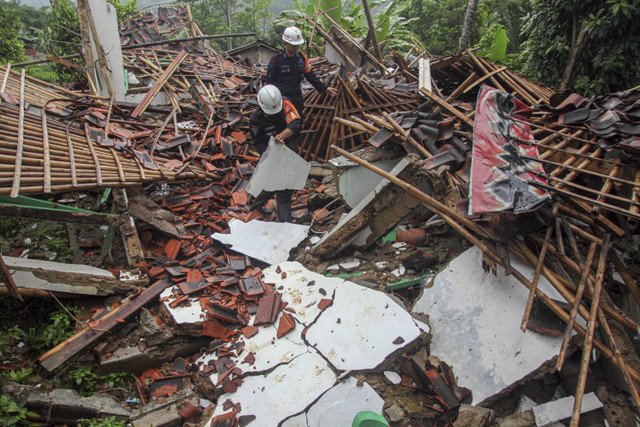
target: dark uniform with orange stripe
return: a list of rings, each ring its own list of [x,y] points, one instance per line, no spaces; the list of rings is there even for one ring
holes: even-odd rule
[[[260,107],[253,112],[250,118],[250,132],[252,139],[252,143],[257,151],[262,155],[267,149],[270,138],[282,132],[287,128],[293,131],[293,135],[285,140],[287,147],[297,153],[297,148],[298,137],[301,129],[302,121],[295,106],[288,100],[283,97],[283,108],[279,113],[271,115],[266,114]],[[293,190],[282,190],[275,192],[277,200],[278,212],[278,217],[281,222],[291,222],[291,199],[293,194]],[[272,197],[273,193],[263,191],[252,204],[251,211],[261,207]]]
[[[316,90],[322,93],[326,91],[327,86],[313,71],[305,54],[298,51],[295,56],[288,56],[284,50],[281,53],[272,57],[268,65],[266,79],[266,83],[275,85],[281,92],[283,96],[288,98],[294,105],[301,116],[304,104],[301,87],[301,82],[305,78],[309,81]]]

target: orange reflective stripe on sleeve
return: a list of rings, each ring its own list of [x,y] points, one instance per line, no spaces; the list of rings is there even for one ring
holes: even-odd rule
[[[293,121],[297,119],[301,119],[301,118],[298,112],[291,102],[287,100],[283,100],[283,107],[285,114],[285,120],[287,124],[289,124]]]
[[[304,59],[305,67],[305,73],[307,73],[311,72],[312,68],[305,54],[301,52],[302,55]]]

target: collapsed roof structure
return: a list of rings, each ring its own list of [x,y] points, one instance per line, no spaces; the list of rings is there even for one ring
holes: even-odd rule
[[[382,373],[393,378],[392,365],[404,374],[397,384],[423,392],[422,407],[432,410],[430,421],[451,426],[464,403],[485,404],[558,353],[555,366],[562,369],[572,332],[585,337],[574,407],[569,416],[578,419],[587,379],[589,356],[595,348],[618,369],[636,406],[640,403],[637,387],[640,375],[632,353],[623,349],[629,339],[615,324],[635,335],[638,321],[617,307],[612,292],[631,296],[628,303],[640,303],[636,263],[640,194],[638,89],[586,99],[572,92],[558,93],[466,51],[440,58],[408,60],[397,55],[393,72],[377,65],[381,62],[338,27],[322,35],[347,63],[373,62],[375,71],[369,73],[314,58],[311,63],[340,95],[334,97],[306,90],[305,123],[299,155],[319,169],[362,166],[386,179],[372,183],[371,192],[350,204],[350,214],[332,220],[325,205],[313,211],[309,202],[327,186],[315,179],[294,197],[294,223],[277,232],[291,243],[284,255],[306,238],[306,222],[327,219],[332,228],[298,259],[319,264],[352,246],[368,250],[421,204],[477,249],[468,265],[499,272],[524,285],[523,305],[511,307],[524,314],[512,333],[561,336],[531,367],[489,385],[459,372],[470,368],[459,360],[426,361],[408,354],[426,345],[428,332],[439,339],[435,320],[428,326],[396,306],[389,296],[339,278],[327,278],[285,258],[265,265],[270,258],[226,246],[243,224],[255,226],[241,240],[264,233],[275,215],[249,211],[247,188],[258,159],[249,142],[247,118],[256,106],[255,96],[265,69],[240,63],[212,50],[185,6],[173,5],[143,12],[121,25],[119,41],[128,88],[99,92],[114,83],[104,52],[97,48],[98,61],[87,61],[91,93],[69,91],[16,72],[10,65],[0,68],[0,152],[2,212],[60,220],[115,225],[121,230],[130,267],[140,267],[151,283],[108,311],[96,313],[91,325],[38,359],[43,372],[52,375],[83,353],[98,346],[102,367],[145,365],[138,373],[141,403],[191,388],[191,381],[214,389],[206,395],[216,401],[206,425],[243,425],[258,416],[259,425],[322,425],[324,399],[343,393],[334,384],[354,373]],[[192,337],[169,371],[148,370],[153,338],[148,336],[126,350],[107,346],[104,333],[128,322],[148,303],[159,303],[161,314],[148,314],[161,325],[155,333]],[[116,192],[120,213],[109,217],[83,212],[42,214],[27,195],[103,189],[127,188]],[[30,268],[13,261],[1,264],[6,290],[18,299],[30,283],[14,283],[11,272]],[[561,332],[534,320],[540,302],[564,322]],[[408,157],[384,170],[366,159],[375,151],[391,158]],[[367,393],[367,404],[340,415],[353,418],[362,408],[382,413],[380,402]],[[428,288],[412,313],[435,314]],[[298,379],[291,392],[274,388],[275,397],[263,394],[285,377]],[[169,192],[144,194],[141,184],[172,183]],[[89,12],[85,42],[100,45]],[[115,414],[143,425],[155,415]],[[433,283],[451,289],[457,280],[438,275]],[[179,408],[182,419],[192,419],[192,400]],[[406,259],[423,269],[429,258],[422,255]],[[528,356],[519,336],[513,351]],[[74,294],[66,284],[56,295]],[[130,292],[122,271],[120,289]],[[147,213],[162,210],[164,217]]]

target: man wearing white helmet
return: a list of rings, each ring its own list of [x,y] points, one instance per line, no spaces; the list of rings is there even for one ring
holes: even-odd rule
[[[257,98],[260,108],[254,111],[250,118],[250,132],[252,143],[257,151],[262,155],[267,148],[272,136],[277,144],[286,144],[289,149],[297,152],[297,140],[301,129],[302,121],[294,105],[287,99],[282,97],[280,90],[274,85],[265,85],[258,93]],[[293,190],[276,191],[278,219],[281,222],[291,222],[291,201]],[[272,197],[273,193],[269,192],[262,192],[252,204],[251,210],[259,209]]]
[[[290,26],[285,29],[282,37],[284,45],[284,50],[279,54],[272,57],[268,65],[266,79],[266,83],[274,85],[279,88],[283,96],[287,97],[294,105],[301,116],[304,104],[301,87],[301,83],[304,77],[309,81],[316,90],[322,93],[326,91],[332,96],[337,95],[337,90],[326,85],[313,71],[305,54],[298,51],[299,46],[304,43],[304,39],[300,29],[294,26]]]

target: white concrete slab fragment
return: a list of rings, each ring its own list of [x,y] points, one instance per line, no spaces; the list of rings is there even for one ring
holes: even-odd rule
[[[41,260],[4,256],[5,263],[17,286],[32,289],[38,289],[84,295],[106,295],[114,292],[112,288],[123,283],[117,278],[110,271],[91,266],[79,264],[70,264]]]
[[[340,175],[338,179],[338,188],[346,204],[351,208],[355,207],[363,199],[374,189],[383,178],[379,175],[362,166],[358,165]],[[390,160],[385,160],[374,162],[373,164],[387,172],[389,172],[398,164],[401,159],[394,159]]]
[[[304,188],[311,165],[283,144],[275,144],[272,139],[267,149],[262,155],[246,189],[246,192],[256,197],[263,191],[272,191],[288,189],[299,190]]]
[[[294,317],[301,323],[306,326],[312,323],[321,312],[318,306],[319,301],[326,298],[331,299],[336,288],[345,282],[344,279],[326,277],[320,274],[307,270],[303,265],[298,262],[283,262],[276,265],[273,265],[264,270],[264,283],[275,283],[277,291],[281,293],[283,302],[287,302],[289,307],[295,310]],[[286,277],[282,279],[282,272],[286,273]],[[279,266],[281,273],[275,273]],[[320,292],[320,289],[324,289],[325,295]]]
[[[537,406],[533,408],[536,424],[538,427],[547,426],[551,424],[571,417],[575,400],[575,396],[569,396],[564,398]],[[599,400],[595,394],[592,392],[584,395],[581,408],[581,413],[589,412],[603,407],[603,405]]]
[[[396,385],[400,384],[402,379],[400,375],[394,371],[384,371],[383,373],[385,377],[391,384]]]
[[[310,226],[288,223],[267,222],[256,220],[245,223],[237,219],[229,220],[230,234],[215,233],[210,237],[228,245],[234,250],[269,264],[274,264],[288,260],[290,251],[306,238]]]
[[[172,300],[173,286],[170,286],[160,294],[160,299],[167,298],[170,300],[166,301],[162,301],[166,308],[172,316],[176,324],[180,325],[185,324],[190,324],[203,322],[205,315],[201,308],[198,298],[189,298],[191,305],[187,307],[180,305],[176,307],[170,307],[169,305]]]
[[[72,285],[63,283],[59,283],[41,279],[35,275],[32,271],[21,271],[10,271],[12,277],[18,288],[38,289],[56,292],[63,292],[72,294],[87,295],[98,295],[98,289],[93,286]]]
[[[104,0],[88,0],[94,20],[97,34],[96,35],[103,47],[107,60],[111,85],[116,94],[116,101],[124,101],[126,90],[125,76],[122,57],[120,37],[118,29],[117,16],[115,7]],[[100,83],[97,88],[101,96],[109,97],[106,84],[98,65],[96,63],[97,74],[99,74]],[[93,38],[91,42],[94,57],[97,61],[98,57]]]
[[[239,341],[244,341],[245,345],[244,350],[239,357],[232,357],[238,367],[242,369],[244,373],[256,373],[266,371],[280,364],[291,362],[293,359],[309,351],[307,346],[302,339],[300,335],[302,328],[296,333],[290,333],[279,339],[277,337],[277,326],[279,321],[277,318],[274,324],[265,328],[261,327],[258,333],[249,339],[243,337]],[[203,366],[210,360],[217,359],[216,355],[212,353],[201,356],[196,362],[203,362]],[[252,366],[241,362],[250,352],[254,352],[255,362]],[[214,385],[218,382],[218,374],[214,373],[209,377]]]
[[[495,277],[492,273],[485,274],[482,268],[482,252],[475,247],[466,251],[455,259],[435,277],[433,286],[424,290],[423,296],[416,303],[412,312],[428,314],[432,337],[431,353],[451,365],[458,378],[458,385],[472,389],[474,404],[479,403],[522,378],[558,354],[563,337],[551,337],[528,331],[523,333],[519,328],[528,295],[528,289],[511,276],[506,276],[501,268]],[[538,287],[553,299],[564,300],[542,276]],[[531,280],[534,271],[512,257],[512,265]]]
[[[525,395],[521,395],[516,411],[515,412],[515,413],[519,413],[527,411],[533,409],[536,405],[537,407],[537,403]]]
[[[267,427],[276,426],[283,420],[302,411],[335,383],[336,377],[325,360],[314,351],[310,350],[287,364],[279,366],[266,375],[249,376],[244,378],[243,385],[234,393],[225,394],[218,399],[219,403],[215,409],[212,417],[206,425],[209,425],[213,417],[228,412],[222,409],[222,403],[229,399],[235,403],[240,403],[242,409],[239,415],[256,415],[257,425]]]
[[[17,269],[26,270],[34,270],[53,271],[72,274],[84,274],[113,280],[115,277],[110,271],[88,265],[76,264],[69,264],[49,261],[3,256],[3,258],[9,270]]]
[[[325,393],[307,412],[307,426],[312,427],[339,426],[350,426],[353,419],[360,411],[371,411],[381,414],[384,405],[384,401],[368,383],[364,382],[362,386],[358,386],[355,378],[351,377],[345,381],[336,385]]]
[[[396,304],[385,294],[346,281],[336,289],[333,305],[327,308],[313,325],[307,331],[306,337],[308,342],[324,355],[337,370],[361,370],[374,369],[383,362],[388,355],[411,342],[421,334],[410,314]],[[399,344],[392,343],[399,338],[403,338]]]

